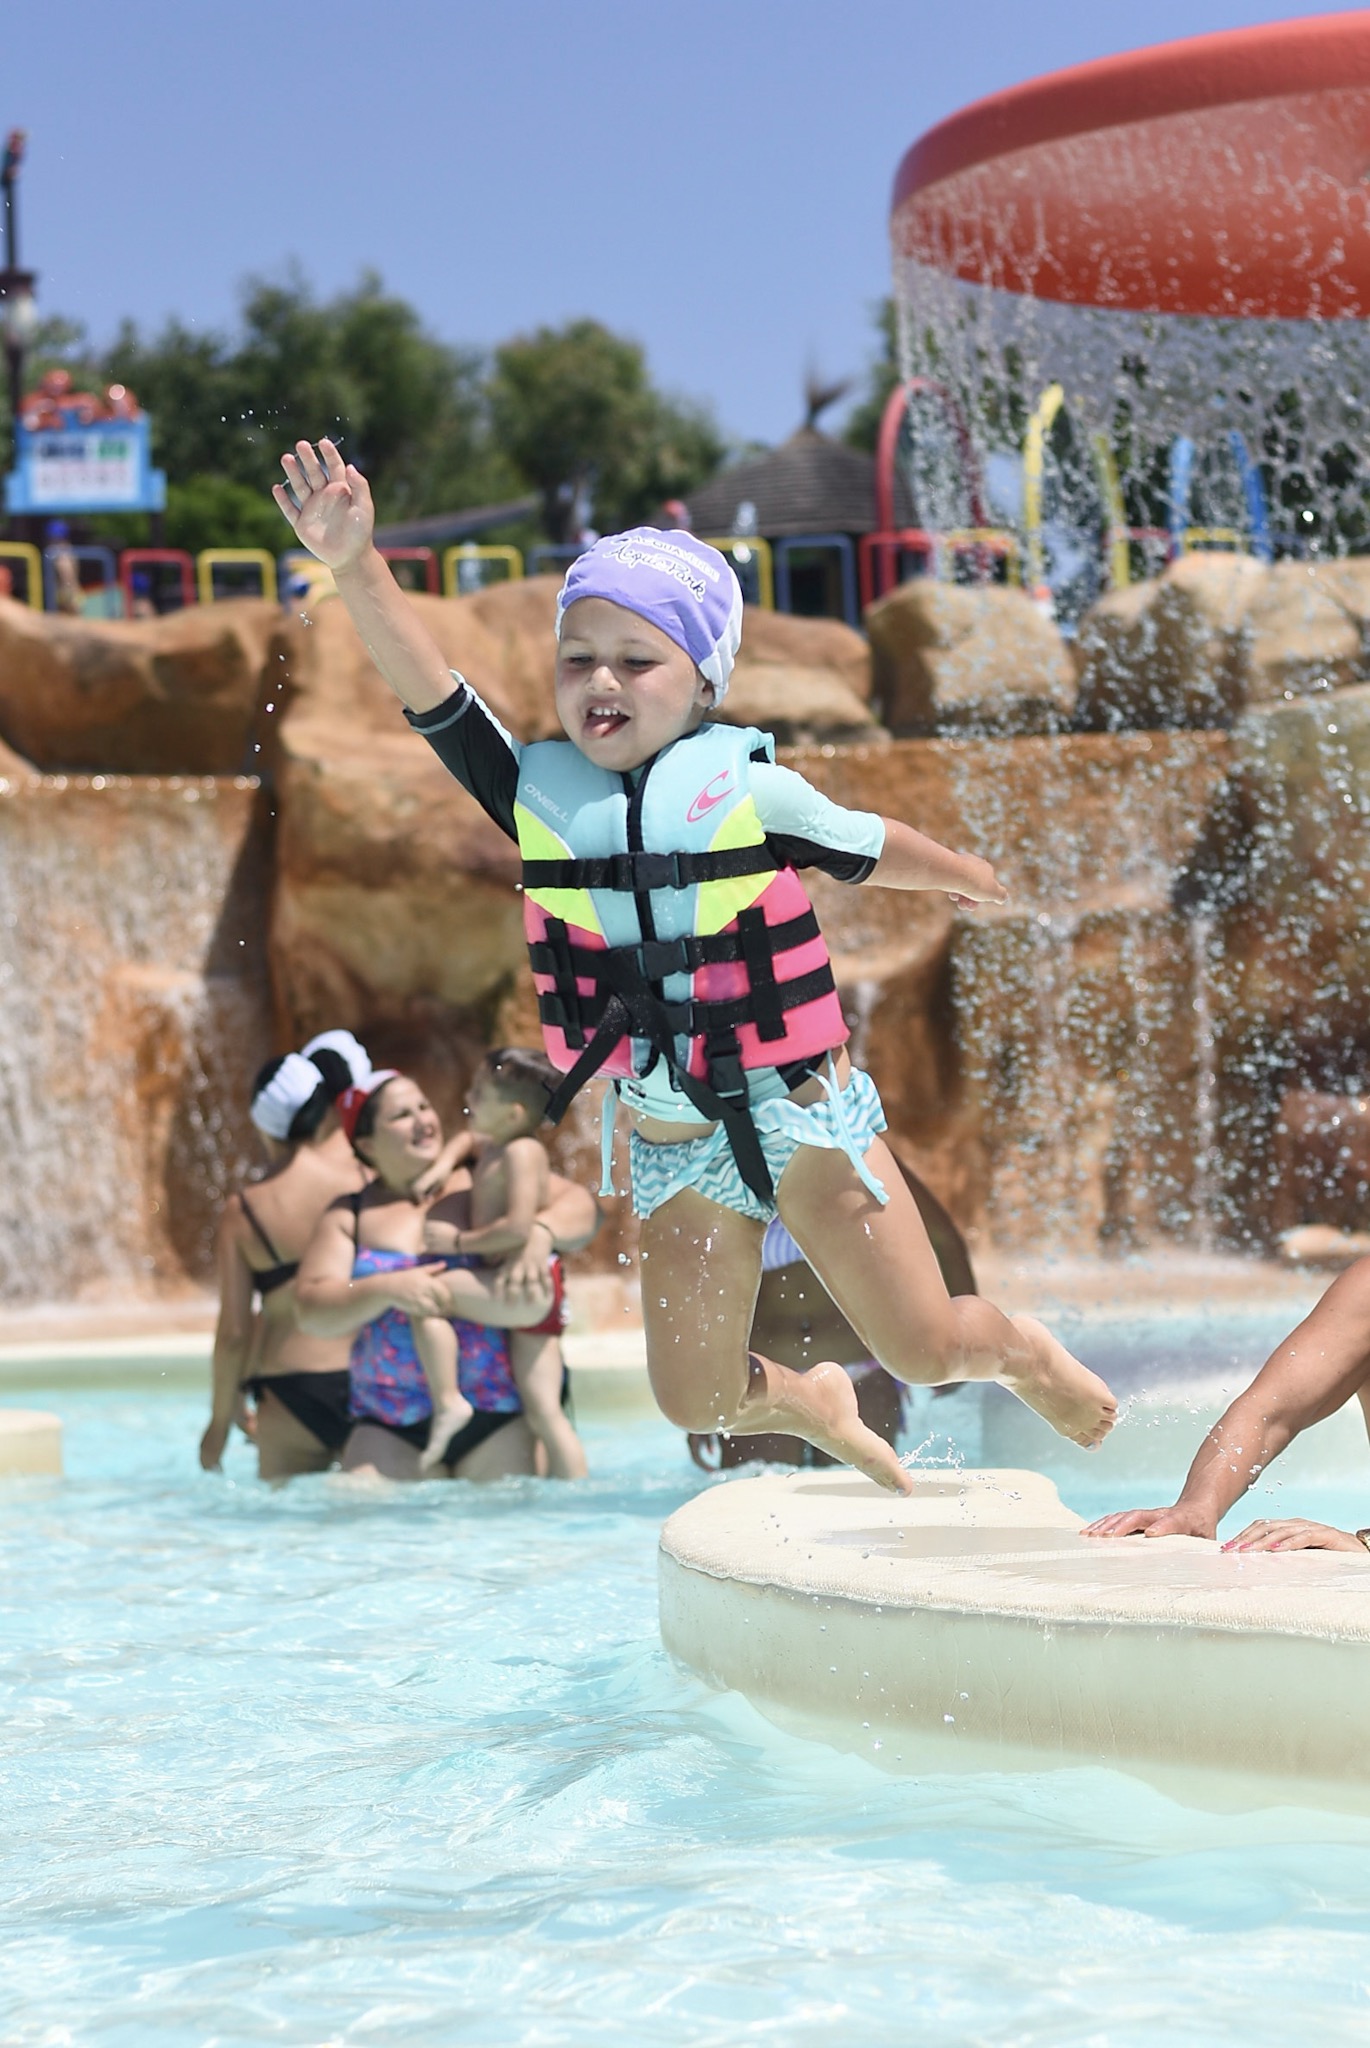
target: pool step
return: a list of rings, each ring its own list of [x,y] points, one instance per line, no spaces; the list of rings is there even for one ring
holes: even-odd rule
[[[0,1409],[0,1477],[10,1476],[61,1475],[63,1470],[62,1453],[62,1426],[59,1418],[51,1413],[19,1409]]]

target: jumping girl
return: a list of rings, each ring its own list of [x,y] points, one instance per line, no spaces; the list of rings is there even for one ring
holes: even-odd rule
[[[374,515],[368,483],[328,440],[297,444],[272,495],[300,542],[329,567],[356,628],[415,728],[523,854],[525,920],[547,1051],[566,1078],[547,1108],[555,1122],[579,1087],[598,1073],[628,1113],[634,1206],[639,1217],[648,1365],[659,1406],[686,1431],[797,1434],[899,1492],[912,1486],[893,1448],[861,1423],[851,1382],[836,1362],[799,1375],[748,1350],[765,1226],[777,1211],[872,1356],[909,1383],[995,1377],[1078,1444],[1101,1442],[1117,1413],[1110,1390],[1031,1317],[1008,1318],[981,1297],[949,1297],[913,1200],[878,1134],[886,1124],[873,1083],[847,1059],[846,1032],[825,947],[796,869],[814,865],[847,882],[943,891],[960,903],[1003,902],[1004,893],[986,861],[950,851],[900,821],[843,809],[775,762],[769,735],[706,721],[722,702],[741,635],[742,593],[725,557],[687,534],[641,529],[601,540],[570,567],[558,601],[555,694],[565,741],[518,744],[444,659],[373,544]],[[613,1118],[606,1105],[606,1182]]]

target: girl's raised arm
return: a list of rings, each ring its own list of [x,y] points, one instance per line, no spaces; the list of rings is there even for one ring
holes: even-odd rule
[[[454,686],[447,662],[373,544],[374,512],[369,486],[357,467],[344,461],[336,445],[324,437],[316,449],[304,439],[281,459],[287,482],[273,486],[273,497],[301,544],[332,570],[340,597],[375,664],[401,701],[413,712],[431,711],[451,697]]]

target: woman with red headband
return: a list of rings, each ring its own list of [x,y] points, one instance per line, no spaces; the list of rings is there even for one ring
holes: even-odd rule
[[[339,1099],[339,1116],[359,1159],[376,1176],[362,1191],[334,1202],[320,1222],[300,1268],[297,1310],[302,1329],[320,1339],[350,1338],[350,1410],[354,1425],[342,1458],[344,1468],[404,1480],[417,1478],[432,1415],[428,1384],[413,1340],[413,1321],[442,1317],[458,1325],[460,1386],[475,1412],[447,1446],[441,1466],[454,1477],[484,1479],[534,1471],[534,1440],[522,1417],[504,1332],[544,1321],[553,1303],[548,1263],[553,1251],[573,1251],[588,1242],[598,1224],[598,1209],[589,1191],[553,1174],[549,1199],[520,1258],[493,1272],[458,1260],[433,1262],[424,1252],[424,1222],[429,1205],[470,1188],[470,1174],[461,1167],[429,1193],[433,1167],[444,1146],[440,1120],[415,1081],[387,1070]]]

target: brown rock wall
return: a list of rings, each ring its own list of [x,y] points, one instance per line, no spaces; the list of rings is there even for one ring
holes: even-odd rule
[[[1073,664],[1058,629],[1021,590],[991,585],[965,587],[920,578],[904,584],[869,607],[864,617],[872,648],[874,702],[885,724],[900,735],[1043,733],[1062,729],[1070,721],[1076,694]]]
[[[9,599],[0,599],[0,733],[9,746],[41,769],[107,773],[232,775],[254,767],[253,740],[269,645],[281,617],[278,607],[263,600],[235,600],[211,607],[196,607],[150,621],[97,622],[40,614]]]

